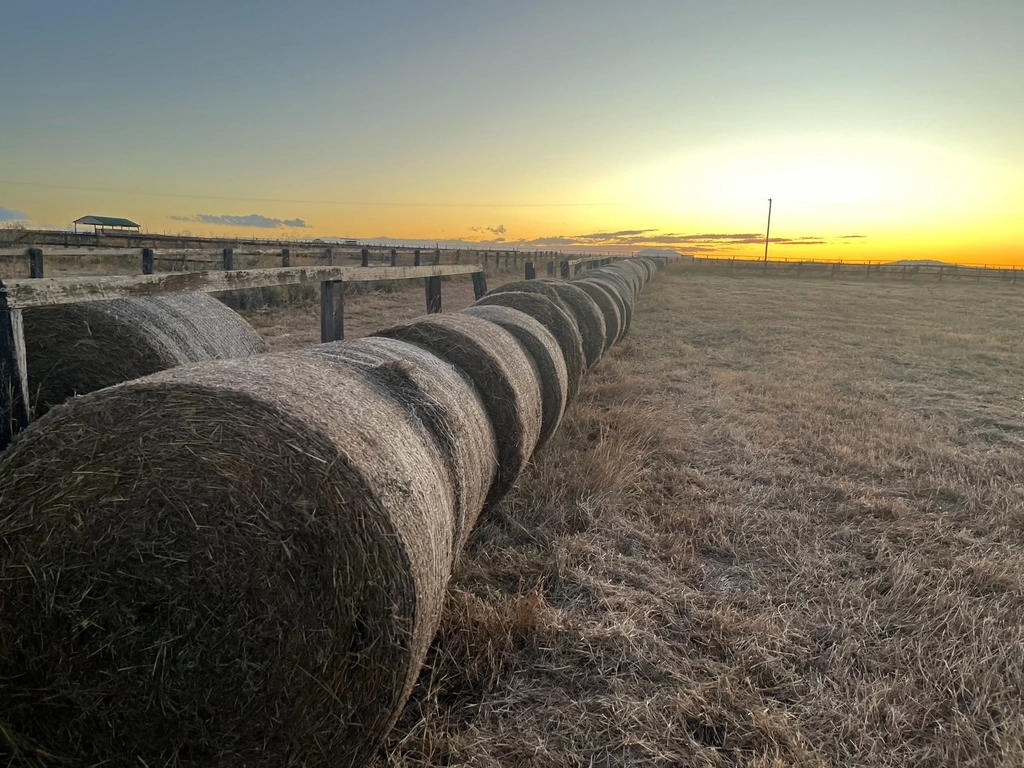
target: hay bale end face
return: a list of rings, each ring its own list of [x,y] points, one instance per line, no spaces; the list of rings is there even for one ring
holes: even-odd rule
[[[337,342],[320,345],[309,350],[310,354],[361,372],[371,386],[382,389],[385,395],[399,403],[413,419],[419,421],[437,445],[444,459],[455,494],[455,531],[453,539],[454,557],[463,545],[484,505],[497,469],[497,449],[495,436],[482,399],[471,380],[457,368],[420,346],[384,337],[369,337],[351,342]]]
[[[499,292],[487,294],[473,306],[505,306],[522,312],[536,319],[554,336],[560,347],[566,367],[568,379],[568,402],[572,402],[578,392],[586,367],[581,335],[574,319],[563,306],[560,300],[553,301],[541,292]]]
[[[29,761],[134,764],[364,766],[398,716],[437,628],[451,564],[454,500],[442,455],[404,408],[357,373],[303,352],[182,367],[72,400],[31,425],[0,459],[0,582],[0,751],[19,750]]]
[[[39,415],[70,398],[180,365],[214,359],[238,358],[265,352],[266,346],[260,337],[242,317],[211,296],[203,294],[171,294],[156,296],[35,308],[24,311],[28,379],[35,412]]]
[[[508,307],[498,306],[474,306],[462,310],[463,313],[483,318],[504,328],[518,340],[531,357],[540,376],[542,397],[542,409],[543,417],[538,449],[550,439],[560,424],[568,396],[568,375],[561,349],[553,335],[537,320],[525,313]]]
[[[541,281],[557,292],[559,297],[568,308],[576,321],[581,335],[588,370],[599,362],[605,348],[605,321],[600,309],[593,299],[585,292],[568,281],[557,279],[545,279]]]
[[[509,491],[535,450],[540,435],[542,420],[540,376],[528,353],[508,331],[486,320],[461,313],[428,316],[412,322],[380,331],[374,334],[420,345],[458,368],[473,381],[483,400],[497,440],[498,469],[488,496],[487,506],[493,505]]]

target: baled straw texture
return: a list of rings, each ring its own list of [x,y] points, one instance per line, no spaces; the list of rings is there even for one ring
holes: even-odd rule
[[[628,282],[621,276],[611,272],[600,272],[595,270],[579,281],[597,284],[606,289],[618,305],[622,319],[622,329],[619,335],[619,339],[624,338],[630,329],[632,317],[633,304],[632,289]]]
[[[592,300],[598,305],[605,322],[605,350],[609,349],[620,338],[622,331],[622,317],[620,307],[621,302],[607,289],[595,282],[588,282],[584,280],[577,280],[572,284],[579,288],[589,295]]]
[[[454,524],[453,495],[442,458],[431,435],[398,403],[352,371],[302,351],[178,368],[72,400],[31,425],[0,460],[0,742],[0,751],[19,752],[27,763],[228,766],[363,766],[396,719],[412,686],[438,623],[450,570]]]
[[[635,271],[625,266],[621,263],[617,263],[603,268],[598,271],[609,276],[613,276],[624,283],[627,287],[629,300],[634,301],[639,292],[640,288],[639,279]]]
[[[542,397],[542,424],[538,448],[542,447],[558,428],[565,408],[568,394],[568,375],[561,349],[553,335],[537,320],[523,312],[505,306],[472,306],[461,311],[492,322],[510,332],[521,344],[531,357],[540,376]]]
[[[561,309],[571,315],[569,308],[563,302],[559,295],[546,280],[540,279],[533,280],[528,280],[514,281],[497,286],[487,293],[488,296],[500,293],[517,292],[537,293],[545,296],[552,301]]]
[[[458,368],[473,381],[482,398],[497,440],[498,469],[487,499],[487,506],[492,506],[508,492],[532,456],[540,436],[542,417],[540,375],[525,349],[508,331],[486,320],[461,313],[428,315],[410,323],[379,331],[375,335],[396,339],[420,345]]]
[[[558,293],[559,297],[569,309],[579,328],[588,369],[599,363],[605,348],[605,321],[600,309],[593,299],[582,290],[566,280],[556,279],[544,279],[542,282],[548,285]]]
[[[362,372],[371,386],[382,389],[385,395],[397,401],[411,417],[420,420],[433,436],[445,460],[449,477],[455,491],[455,525],[453,561],[461,549],[483,507],[497,469],[497,449],[495,436],[483,402],[471,380],[457,368],[420,346],[385,337],[369,337],[351,342],[336,342],[311,348],[310,353]]]
[[[157,296],[35,308],[24,310],[25,332],[29,382],[37,415],[70,398],[187,363],[218,359],[240,358],[267,351],[264,342],[242,317],[211,296],[203,294],[172,294]]]
[[[540,322],[556,339],[561,350],[566,367],[568,379],[568,391],[567,404],[572,402],[578,391],[586,368],[581,336],[575,320],[557,297],[554,302],[541,292],[500,292],[487,294],[473,306],[506,306],[529,315]]]

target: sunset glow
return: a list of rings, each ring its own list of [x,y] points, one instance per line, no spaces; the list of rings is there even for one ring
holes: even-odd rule
[[[81,18],[64,2],[22,3],[4,15],[15,35],[0,84],[0,223],[62,228],[84,214],[129,216],[153,232],[256,236],[385,238],[617,252],[655,246],[701,255],[754,258],[762,254],[768,198],[773,198],[773,255],[779,258],[864,260],[917,259],[1024,264],[1024,101],[1024,53],[1016,34],[1024,27],[1024,4],[1000,0],[973,3],[867,2],[838,8],[810,2],[668,2],[487,5],[395,2],[348,8],[326,3],[304,4],[302,14],[272,3],[202,5],[187,3],[145,10],[110,0]],[[33,40],[46,33],[48,56],[33,56]]]

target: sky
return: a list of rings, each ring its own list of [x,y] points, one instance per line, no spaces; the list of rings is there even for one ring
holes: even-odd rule
[[[772,198],[772,258],[866,260],[933,258],[965,263],[1024,264],[1024,7],[1022,0],[801,0],[462,2],[386,0],[375,2],[165,2],[6,0],[0,66],[0,224],[63,228],[82,215],[127,216],[151,232],[228,236],[318,237],[500,243],[509,246],[595,252],[667,247],[699,256],[763,257],[768,198]]]

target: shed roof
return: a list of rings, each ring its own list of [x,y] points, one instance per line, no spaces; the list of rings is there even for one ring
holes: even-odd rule
[[[140,225],[126,218],[122,218],[99,216],[85,216],[76,220],[72,223],[79,224],[106,226],[139,227]]]

